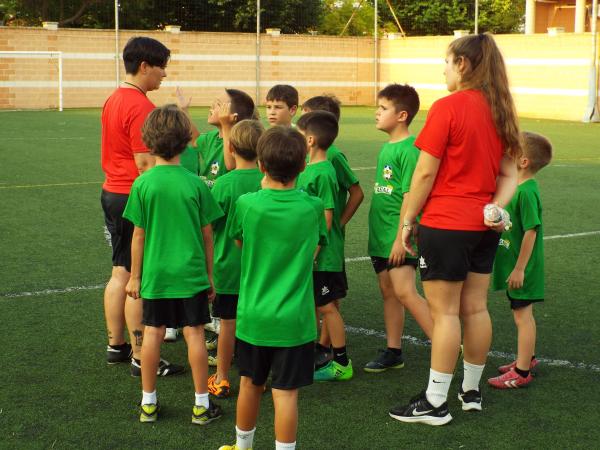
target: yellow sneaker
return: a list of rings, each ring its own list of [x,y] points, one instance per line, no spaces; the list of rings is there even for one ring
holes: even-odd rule
[[[161,407],[157,404],[144,404],[140,406],[140,416],[139,420],[143,423],[156,422],[158,418],[158,413]]]
[[[239,450],[239,448],[235,445],[226,445],[219,447],[219,449],[217,450]],[[252,450],[251,448],[247,450]]]

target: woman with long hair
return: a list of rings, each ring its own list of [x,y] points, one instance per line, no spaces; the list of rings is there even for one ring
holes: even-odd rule
[[[484,205],[494,202],[502,207],[509,202],[517,186],[516,160],[522,152],[517,115],[509,88],[504,60],[492,36],[488,33],[462,37],[452,42],[448,48],[444,73],[448,90],[451,94],[435,102],[429,111],[425,125],[415,143],[421,152],[412,180],[409,200],[404,217],[402,239],[404,247],[414,255],[412,240],[417,216],[423,212],[418,231],[419,265],[425,295],[429,304],[434,325],[432,337],[431,364],[428,388],[405,405],[392,408],[389,415],[400,421],[442,425],[452,420],[447,403],[448,391],[460,350],[462,321],[464,352],[464,377],[458,396],[464,410],[482,410],[479,383],[491,343],[492,328],[487,306],[487,294],[494,258],[503,224],[487,221],[483,214]]]

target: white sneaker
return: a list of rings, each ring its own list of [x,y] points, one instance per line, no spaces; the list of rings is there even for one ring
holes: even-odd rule
[[[166,328],[166,330],[164,340],[166,342],[174,342],[177,340],[178,334],[178,329],[174,328]]]
[[[214,333],[219,334],[220,330],[220,319],[215,317],[212,317],[212,321],[204,325],[205,330],[210,331]]]

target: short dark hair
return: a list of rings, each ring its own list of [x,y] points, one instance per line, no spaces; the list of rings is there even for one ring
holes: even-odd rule
[[[333,114],[339,122],[340,116],[340,108],[341,102],[335,95],[331,94],[323,94],[325,95],[316,96],[309,99],[303,103],[302,108],[307,110],[314,111],[320,110],[327,111]]]
[[[553,151],[551,142],[545,137],[539,134],[531,132],[523,132],[522,136],[524,144],[524,149],[523,156],[527,158],[530,162],[529,169],[531,172],[536,173],[549,164],[552,158]]]
[[[256,150],[258,141],[264,131],[264,127],[260,121],[246,119],[237,123],[232,127],[230,135],[230,142],[237,154],[246,161],[252,161],[256,160],[257,156]]]
[[[144,61],[151,66],[166,67],[170,57],[170,50],[159,41],[151,38],[138,36],[130,38],[123,50],[123,57],[126,73],[134,75],[138,73],[140,66]]]
[[[191,125],[189,118],[176,104],[168,104],[154,109],[147,117],[142,127],[142,139],[144,143],[150,150],[150,154],[169,160],[183,152],[192,138]]]
[[[306,141],[302,134],[293,128],[280,126],[274,126],[263,133],[258,142],[257,147],[258,159],[266,173],[274,180],[283,183],[288,183],[294,180],[303,169],[305,165],[306,153]]]
[[[286,103],[289,108],[294,106],[298,106],[299,102],[299,97],[298,92],[293,86],[289,85],[284,85],[280,84],[272,87],[268,92],[266,98],[267,101],[282,101]]]
[[[413,87],[406,84],[402,85],[393,83],[387,86],[378,93],[377,98],[385,98],[391,101],[394,105],[396,112],[406,111],[408,116],[406,121],[408,126],[410,124],[418,112],[420,107],[420,100],[417,92]]]
[[[317,145],[321,150],[327,150],[333,143],[338,135],[339,127],[336,117],[328,111],[319,110],[317,111],[312,111],[301,116],[297,123],[297,128],[315,137]]]
[[[250,96],[246,93],[240,90],[234,89],[225,89],[226,92],[230,99],[231,103],[231,113],[237,114],[237,120],[239,121],[247,119],[252,119],[254,114],[255,108],[254,102]]]

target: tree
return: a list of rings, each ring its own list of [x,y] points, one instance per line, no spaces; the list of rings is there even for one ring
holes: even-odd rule
[[[345,35],[372,35],[374,26],[374,7],[372,1],[348,0],[325,0],[323,13],[319,28],[319,32],[323,34],[340,35],[351,18],[353,18],[345,31]]]

